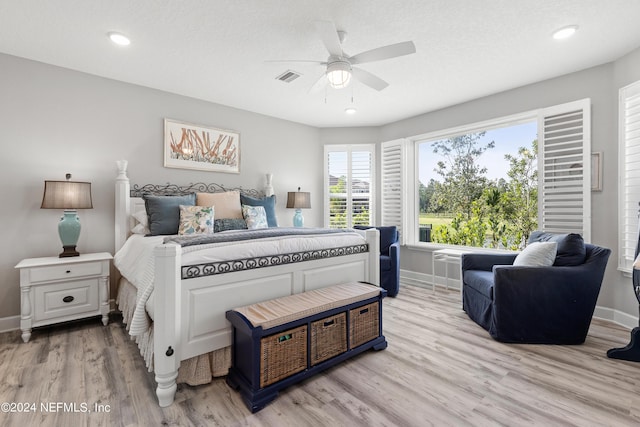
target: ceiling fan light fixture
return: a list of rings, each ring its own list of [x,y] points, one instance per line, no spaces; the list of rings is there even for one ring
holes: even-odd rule
[[[344,112],[348,115],[352,115],[356,113],[357,111],[358,110],[354,107],[349,107],[344,110]]]
[[[328,64],[326,74],[327,79],[330,86],[336,89],[344,88],[348,86],[350,82],[352,73],[351,69],[351,65],[346,61],[335,61]]]

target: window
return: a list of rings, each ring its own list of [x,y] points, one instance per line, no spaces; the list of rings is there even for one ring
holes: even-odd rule
[[[385,167],[397,164],[400,158],[400,178],[396,179],[400,189],[400,201],[384,197],[387,189],[383,188],[382,212],[392,211],[390,204],[400,205],[401,213],[386,225],[397,225],[405,230],[405,243],[418,245],[436,241],[447,244],[515,249],[524,245],[530,231],[537,229],[552,232],[574,232],[582,234],[586,241],[590,241],[590,99],[578,101],[512,116],[415,137],[410,140],[400,140],[382,144],[382,182],[385,183]],[[526,136],[509,147],[503,144],[495,150],[500,134],[517,131]],[[446,184],[450,185],[449,192],[442,188]],[[451,191],[456,186],[460,191]],[[433,196],[439,190],[439,197]],[[396,150],[386,150],[387,146]]]
[[[375,209],[372,196],[374,192],[374,155],[375,145],[325,145],[325,208],[324,222],[326,227],[335,228],[344,228],[359,225],[373,225]]]
[[[524,246],[531,232],[537,229],[537,124],[533,115],[525,123],[510,123],[494,129],[482,130],[441,138],[416,141],[418,187],[419,241],[469,246],[518,249]]]
[[[619,170],[620,174],[619,199],[619,235],[619,255],[618,268],[630,274],[635,256],[636,245],[638,244],[638,212],[640,200],[640,81],[620,89],[619,94],[619,153],[620,163]]]

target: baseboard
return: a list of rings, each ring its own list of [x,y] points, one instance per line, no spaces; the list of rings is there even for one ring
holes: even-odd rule
[[[632,329],[638,326],[639,322],[638,317],[633,316],[618,310],[605,307],[596,306],[594,313],[594,317],[599,319],[608,320],[625,327]]]
[[[0,318],[0,333],[14,331],[20,329],[20,315],[15,315],[17,316],[12,316]],[[110,308],[110,312],[114,312],[116,309],[115,299],[111,299],[109,302]]]
[[[600,306],[596,306],[594,313],[594,317],[600,319],[611,321],[622,326],[632,329],[640,324],[638,317],[633,316],[618,310]],[[400,270],[400,281],[407,284],[432,289],[432,278],[431,274],[422,273],[406,270]],[[437,284],[438,287],[444,287],[443,285]]]
[[[21,316],[17,315],[16,316],[12,316],[8,317],[0,318],[0,333],[5,332],[13,331],[19,329],[20,321],[20,317]]]

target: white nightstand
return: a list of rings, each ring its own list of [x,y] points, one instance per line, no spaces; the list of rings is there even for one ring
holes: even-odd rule
[[[101,315],[103,324],[107,326],[109,309],[109,281],[111,253],[95,253],[65,258],[51,257],[24,259],[14,267],[20,270],[21,305],[21,322],[22,338],[25,343],[29,341],[32,328],[67,321]]]

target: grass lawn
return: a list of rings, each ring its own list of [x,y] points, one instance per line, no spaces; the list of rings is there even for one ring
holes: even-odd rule
[[[436,216],[424,213],[420,213],[419,222],[420,225],[430,224],[432,225],[432,229],[439,225],[446,224],[450,224],[453,218],[450,217]]]

